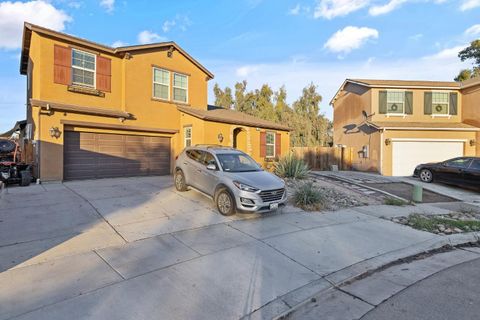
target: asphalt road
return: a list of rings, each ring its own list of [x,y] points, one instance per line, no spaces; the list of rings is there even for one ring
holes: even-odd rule
[[[392,320],[409,320],[413,319],[422,320],[439,320],[456,319],[467,320],[480,319],[480,259],[476,259],[453,267],[440,272],[424,280],[419,282],[408,288],[384,302],[361,318],[363,320],[383,320],[387,319]]]

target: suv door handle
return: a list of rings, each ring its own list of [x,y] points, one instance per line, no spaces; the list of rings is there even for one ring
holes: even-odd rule
[[[188,162],[183,162],[184,165],[188,165]]]

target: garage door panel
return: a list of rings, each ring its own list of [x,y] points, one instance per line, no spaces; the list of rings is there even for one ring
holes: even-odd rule
[[[439,162],[464,155],[464,142],[460,141],[448,141],[437,140],[433,141],[394,141],[392,151],[392,176],[411,176],[416,166],[423,163],[435,162]]]
[[[106,134],[66,131],[64,139],[64,179],[82,179],[103,178],[152,175],[169,174],[170,170],[170,139],[166,137],[156,137],[110,134]]]

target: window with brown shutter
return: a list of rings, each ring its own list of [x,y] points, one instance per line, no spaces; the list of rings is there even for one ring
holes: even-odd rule
[[[260,157],[266,157],[266,132],[260,132]]]
[[[71,85],[71,57],[72,55],[71,48],[57,45],[54,45],[54,82],[60,84],[67,85]]]
[[[99,56],[97,56],[96,75],[96,89],[101,91],[110,92],[111,92],[111,59],[105,57]]]
[[[280,133],[276,133],[275,144],[275,155],[276,157],[280,157],[281,155],[281,135]]]

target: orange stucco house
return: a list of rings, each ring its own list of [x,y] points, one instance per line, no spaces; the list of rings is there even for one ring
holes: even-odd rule
[[[289,127],[233,111],[209,106],[207,102],[208,82],[214,75],[174,42],[169,42],[114,48],[31,24],[25,22],[23,37],[20,71],[27,79],[27,122],[24,140],[29,162],[34,163],[36,177],[42,181],[146,175],[171,174],[175,156],[186,146],[198,144],[216,144],[235,147],[245,151],[260,163],[267,164],[289,150]]]
[[[416,165],[421,163],[442,161],[459,156],[474,156],[480,154],[479,142],[480,122],[480,78],[461,82],[386,80],[346,79],[331,101],[334,112],[334,144],[353,148],[353,167],[358,170],[378,172],[388,176],[404,176],[411,175]]]

